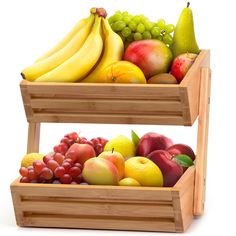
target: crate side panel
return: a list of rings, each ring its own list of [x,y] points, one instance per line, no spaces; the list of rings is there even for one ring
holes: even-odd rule
[[[187,97],[185,97],[185,93],[181,96],[181,100],[182,102],[183,100],[185,117],[187,118],[185,122],[184,121],[185,125],[192,125],[196,119],[198,115],[199,109],[200,84],[200,74],[201,68],[210,66],[210,54],[209,50],[202,50],[193,65],[188,72],[180,85],[181,89],[179,90],[186,89],[187,89]]]

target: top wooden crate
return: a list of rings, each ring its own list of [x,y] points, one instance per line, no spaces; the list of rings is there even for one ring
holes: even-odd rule
[[[42,83],[30,82],[23,80],[20,85],[26,114],[28,122],[32,123],[49,122],[74,123],[99,123],[132,124],[188,125],[193,124],[198,115],[200,87],[200,69],[204,67],[209,67],[209,50],[202,50],[182,82],[177,85],[137,84],[105,84],[65,83]]]

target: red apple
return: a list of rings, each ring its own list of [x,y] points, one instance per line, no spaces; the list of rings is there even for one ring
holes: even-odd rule
[[[74,163],[77,162],[83,165],[85,161],[91,158],[96,156],[96,154],[94,148],[89,144],[82,144],[74,143],[68,150],[65,155],[66,158],[70,158]]]
[[[175,144],[171,146],[166,150],[171,154],[172,158],[180,154],[184,154],[189,156],[194,162],[195,158],[195,155],[192,149],[192,148],[187,145],[183,144]]]
[[[162,73],[168,72],[172,59],[172,53],[170,49],[162,42],[158,40],[153,39],[151,40],[143,40],[132,42],[127,48],[124,55],[124,60],[129,61],[133,63],[139,67],[143,72],[145,76],[147,79],[157,74]]]
[[[167,137],[163,135],[158,134],[153,132],[148,132],[150,133],[147,133],[141,137],[137,145],[136,151],[136,155],[139,156],[143,156],[145,157],[150,153],[155,150],[165,150],[169,147],[173,145],[173,141]]]
[[[183,168],[179,165],[173,160],[172,161],[171,156],[168,151],[162,150],[158,150],[154,151],[148,155],[148,158],[156,164],[160,169],[163,175],[164,181],[164,187],[172,187],[179,179],[182,176],[183,172]]]
[[[184,53],[186,54],[182,54],[176,57],[173,62],[171,68],[171,74],[176,78],[179,83],[183,80],[184,76],[185,76],[198,55],[193,53]]]

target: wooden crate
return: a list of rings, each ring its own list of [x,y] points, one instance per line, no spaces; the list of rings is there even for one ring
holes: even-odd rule
[[[194,182],[194,167],[188,169],[176,185],[172,188],[145,187],[101,186],[64,185],[42,184],[33,184],[19,183],[19,179],[12,183],[11,188],[15,211],[17,224],[20,226],[53,227],[74,228],[110,229],[125,230],[160,231],[183,232],[188,227],[192,220],[193,216],[192,210],[193,206]]]
[[[133,230],[153,231],[184,232],[190,224],[194,216],[202,215],[204,210],[206,161],[210,94],[209,50],[202,50],[195,62],[180,85],[170,85],[92,84],[38,83],[22,81],[20,85],[27,119],[29,123],[27,152],[37,152],[39,148],[40,122],[71,122],[143,124],[192,125],[198,116],[198,133],[196,162],[194,167],[189,168],[175,185],[171,188],[144,187],[63,185],[43,184],[28,184],[19,182],[19,178],[11,184],[11,190],[17,224],[21,226],[42,227],[81,228],[102,229]]]
[[[198,115],[200,80],[200,68],[205,67],[209,67],[209,50],[202,50],[200,54],[182,82],[178,85],[162,85],[150,84],[146,85],[136,84],[105,84],[65,83],[42,83],[30,82],[23,80],[20,85],[27,118],[28,122],[54,122],[107,123],[130,124],[157,124],[192,125]]]

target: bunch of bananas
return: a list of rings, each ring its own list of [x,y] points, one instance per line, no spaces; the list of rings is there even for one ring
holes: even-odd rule
[[[112,30],[106,18],[106,11],[102,8],[93,8],[89,11],[91,13],[89,17],[78,22],[72,30],[67,34],[65,38],[61,41],[53,48],[42,56],[32,65],[24,69],[21,74],[23,78],[29,81],[42,82],[97,82],[96,79],[101,71],[109,65],[121,60],[124,50],[123,42],[119,35]]]

